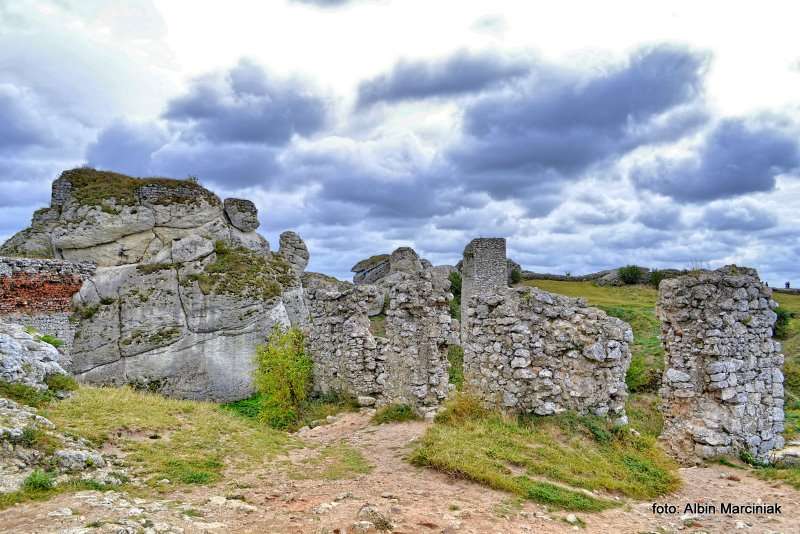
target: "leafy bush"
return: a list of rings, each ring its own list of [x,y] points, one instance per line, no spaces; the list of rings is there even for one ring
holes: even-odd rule
[[[778,307],[773,311],[778,315],[774,327],[774,337],[777,339],[787,339],[789,332],[789,324],[791,319],[795,317],[795,313],[783,307]]]
[[[661,281],[667,278],[667,273],[663,271],[659,270],[654,270],[650,273],[648,283],[657,289]]]
[[[372,421],[377,424],[381,424],[393,422],[402,422],[420,419],[408,404],[392,404],[383,407],[378,410],[373,417]]]
[[[40,390],[24,384],[0,381],[0,397],[5,397],[19,403],[34,407],[40,407],[52,400],[53,396],[51,391],[47,390]]]
[[[511,276],[510,276],[512,284],[517,284],[521,282],[522,278],[522,274],[520,270],[521,269],[513,269],[511,272]]]
[[[449,278],[451,285],[450,290],[454,297],[449,304],[450,316],[459,320],[461,319],[461,299],[462,277],[457,271],[450,272]]]
[[[455,298],[460,300],[461,296],[462,278],[459,272],[454,271],[449,274],[449,280],[451,283],[450,291],[454,296]]]
[[[25,478],[23,482],[23,489],[30,491],[44,491],[52,489],[54,485],[54,477],[50,474],[38,469],[37,469]]]
[[[300,405],[307,399],[312,383],[313,362],[306,353],[304,336],[298,328],[291,328],[285,331],[279,325],[275,325],[267,344],[258,347],[255,359],[256,366],[254,380],[257,391],[264,397],[260,417],[273,428],[287,428],[297,420]]]
[[[463,388],[464,376],[463,365],[464,351],[462,347],[457,345],[453,345],[448,348],[448,356],[449,366],[448,370],[449,378],[449,382],[455,386],[457,391],[459,391]]]
[[[642,278],[643,272],[641,268],[635,265],[629,265],[622,267],[618,270],[618,274],[623,283],[627,285],[631,285],[636,284],[640,282]]]

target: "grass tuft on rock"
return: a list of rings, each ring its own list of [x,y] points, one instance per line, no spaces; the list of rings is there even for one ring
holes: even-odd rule
[[[288,263],[278,256],[266,256],[242,247],[232,247],[219,240],[215,244],[215,260],[204,268],[204,272],[189,275],[187,279],[198,283],[200,290],[205,294],[225,294],[237,297],[243,297],[259,300],[270,300],[279,296],[284,288],[293,282],[293,272]]]
[[[511,418],[483,408],[477,400],[460,393],[443,409],[411,455],[409,460],[416,465],[425,466],[516,494],[521,497],[566,510],[597,511],[616,506],[610,495],[621,495],[636,499],[651,499],[675,490],[680,484],[676,471],[677,467],[655,444],[655,437],[646,434],[636,435],[625,428],[614,428],[607,420],[567,413],[555,416]],[[589,494],[583,490],[605,493],[608,497]]]

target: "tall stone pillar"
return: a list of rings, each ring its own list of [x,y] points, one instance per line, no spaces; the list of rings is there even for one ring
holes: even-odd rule
[[[465,248],[463,253],[462,274],[462,296],[461,307],[462,329],[467,326],[467,319],[466,306],[471,296],[496,294],[507,286],[506,240],[502,238],[475,238]]]
[[[772,309],[778,306],[771,298],[772,290],[762,284],[755,269],[727,266],[715,271],[701,271],[662,281],[659,288],[658,315],[662,324],[662,343],[667,354],[661,392],[664,429],[661,438],[676,457],[685,462],[726,454],[736,454],[746,451],[758,458],[766,458],[771,450],[783,446],[784,411],[783,362],[780,345],[772,339],[776,315]]]

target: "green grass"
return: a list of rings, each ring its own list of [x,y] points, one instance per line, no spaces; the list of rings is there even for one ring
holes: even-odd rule
[[[359,407],[356,399],[351,396],[332,392],[328,394],[313,396],[300,403],[297,420],[288,430],[293,430],[308,425],[313,422],[325,421],[327,416],[336,415],[340,413],[357,411]],[[222,409],[229,411],[239,416],[256,421],[260,421],[261,408],[264,397],[259,393],[250,398],[221,405]]]
[[[464,377],[463,363],[464,353],[463,348],[457,345],[448,347],[448,354],[447,356],[449,364],[448,370],[449,382],[455,386],[457,391],[461,391],[463,387]]]
[[[312,479],[335,480],[351,479],[363,474],[369,473],[373,468],[364,458],[359,451],[343,441],[328,445],[321,449],[318,454],[304,461],[302,466],[296,466],[290,469],[289,476],[294,479]]]
[[[372,422],[376,424],[394,423],[416,420],[420,418],[409,405],[403,404],[391,404],[378,409],[372,418]]]
[[[22,489],[12,492],[0,493],[0,510],[25,502],[46,500],[60,494],[85,490],[104,491],[118,488],[115,486],[105,484],[89,479],[73,479],[57,485],[52,485],[52,476],[41,471],[35,472],[25,479]]]
[[[652,287],[644,286],[601,287],[588,282],[573,281],[527,280],[523,284],[572,297],[585,297],[590,305],[598,307],[610,315],[622,319],[630,324],[634,333],[634,341],[631,346],[632,358],[626,380],[630,392],[657,392],[664,367],[664,352],[659,339],[660,326],[655,314],[655,307],[658,291]]]
[[[0,381],[0,397],[4,397],[25,405],[38,408],[43,406],[50,402],[54,397],[53,392],[46,389],[40,390],[23,384]]]
[[[636,499],[651,499],[675,490],[680,485],[675,464],[655,445],[655,437],[644,432],[637,436],[625,429],[615,429],[605,419],[567,414],[544,417],[511,418],[483,409],[477,401],[461,394],[448,404],[411,454],[410,461],[416,465],[425,466],[482,483],[497,489],[508,491],[521,497],[566,510],[597,511],[618,505],[610,495],[621,495]],[[581,490],[596,491],[609,496],[590,495]]]
[[[245,419],[223,410],[213,403],[167,399],[158,395],[129,388],[96,388],[82,387],[69,399],[50,405],[44,413],[60,430],[86,438],[97,446],[110,443],[121,449],[137,474],[153,485],[161,479],[169,479],[173,485],[188,484],[208,484],[218,481],[226,470],[236,472],[264,464],[294,444],[293,440],[286,434]]]

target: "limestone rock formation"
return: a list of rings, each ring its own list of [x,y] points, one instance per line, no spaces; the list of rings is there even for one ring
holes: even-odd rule
[[[755,458],[766,459],[770,451],[783,446],[784,413],[783,356],[780,351],[780,344],[772,339],[777,303],[771,299],[772,290],[762,284],[755,269],[727,266],[714,271],[700,271],[660,282],[658,315],[662,323],[662,343],[666,352],[666,363],[661,392],[664,429],[661,438],[673,455],[685,462],[726,454],[750,453]]]
[[[66,473],[106,467],[106,463],[102,455],[91,447],[88,442],[68,436],[55,431],[52,422],[36,414],[36,410],[0,396],[0,493],[17,490],[28,475],[35,469],[55,469],[61,473]],[[26,332],[23,326],[0,322],[0,381],[12,384],[19,384],[39,390],[48,390],[45,380],[50,375],[66,374],[58,363],[59,354],[56,348],[42,340],[34,333]],[[42,447],[41,443],[47,443],[47,447]]]
[[[75,333],[70,353],[69,369],[82,381],[99,384],[136,384],[177,397],[225,401],[245,398],[252,393],[251,373],[256,344],[264,342],[274,324],[306,323],[300,276],[310,257],[301,237],[290,231],[281,236],[281,253],[271,253],[268,242],[254,231],[259,222],[253,202],[234,198],[221,202],[217,196],[191,180],[141,179],[89,169],[77,169],[65,172],[54,182],[51,205],[47,212],[37,212],[32,227],[14,236],[0,250],[0,254],[19,254],[31,249],[44,255],[45,243],[54,257],[97,263],[98,269],[73,298]]]
[[[218,197],[193,181],[164,179],[138,179],[115,173],[80,168],[66,171],[54,182],[50,207],[35,213],[30,227],[10,238],[0,249],[0,256],[32,256],[94,262],[98,267],[104,267],[152,261],[159,253],[169,249],[173,240],[193,235],[234,243],[263,253],[270,249],[265,239],[252,231],[255,208],[250,202],[232,199],[229,204],[241,228],[229,223]]]
[[[28,331],[20,325],[0,322],[0,381],[8,383],[18,383],[38,389],[46,389],[45,378],[50,375],[67,373],[59,364],[59,351],[52,345],[43,341],[32,331]]]
[[[228,198],[224,200],[224,211],[232,225],[243,232],[250,232],[256,230],[260,224],[257,215],[257,210],[253,202],[245,199]]]
[[[390,269],[389,262],[389,254],[380,254],[360,261],[351,268],[351,272],[355,273],[353,279],[354,284],[367,284],[372,283],[389,274]]]

